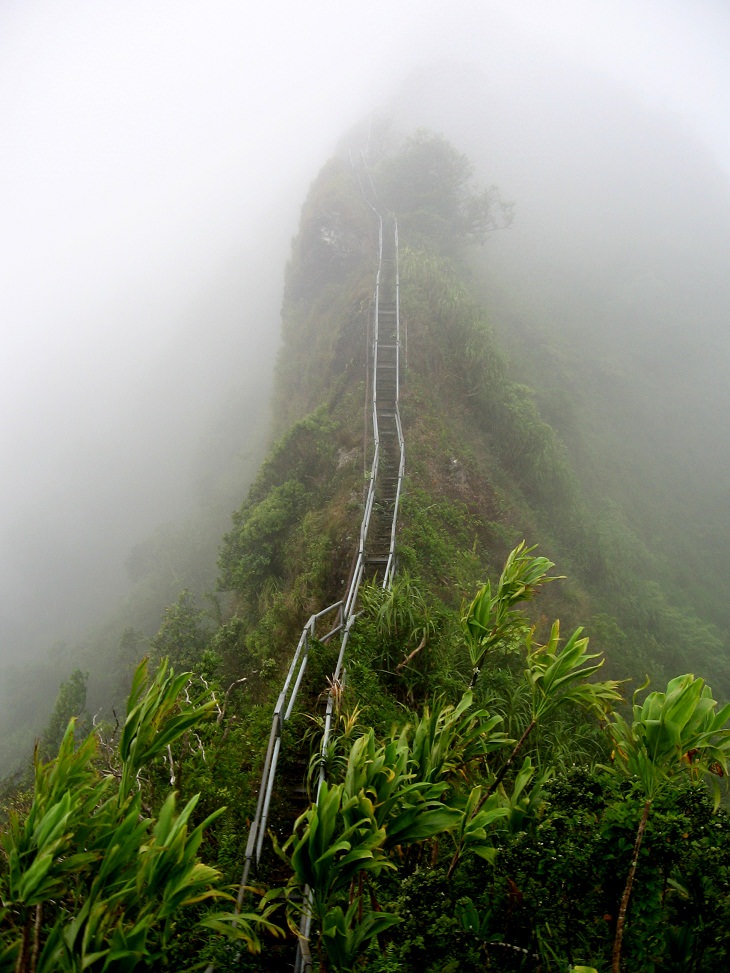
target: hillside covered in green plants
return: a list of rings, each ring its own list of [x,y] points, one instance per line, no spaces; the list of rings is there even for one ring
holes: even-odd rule
[[[693,666],[725,691],[730,687],[723,637],[663,582],[662,562],[641,557],[642,540],[632,534],[616,504],[599,506],[584,469],[573,467],[566,445],[538,409],[539,392],[511,379],[492,323],[475,297],[474,249],[490,232],[509,233],[509,208],[496,193],[473,188],[468,160],[442,139],[424,133],[411,139],[399,155],[386,157],[372,171],[383,205],[397,212],[400,222],[401,311],[405,332],[405,366],[401,400],[407,443],[407,488],[399,535],[400,565],[451,608],[487,573],[497,571],[508,551],[525,537],[555,559],[570,580],[550,593],[560,617],[590,625],[592,638],[617,674],[661,678],[691,658]],[[344,157],[329,162],[311,188],[288,270],[283,313],[283,343],[277,372],[276,429],[281,436],[224,544],[221,563],[223,586],[290,598],[303,614],[336,597],[351,558],[357,513],[348,503],[362,499],[361,474],[368,464],[363,412],[367,364],[368,319],[374,271],[375,227],[354,172]],[[262,531],[278,539],[265,559],[257,543]],[[258,574],[247,573],[255,561]]]
[[[722,799],[730,752],[730,679],[722,636],[689,602],[681,603],[661,568],[649,575],[619,509],[597,511],[596,493],[553,424],[539,411],[540,392],[516,381],[479,294],[478,268],[493,234],[510,233],[512,205],[476,181],[468,158],[439,135],[423,130],[354,164],[364,148],[353,141],[325,165],[310,187],[287,269],[273,407],[273,443],[220,545],[215,612],[207,612],[187,589],[166,611],[162,626],[149,641],[131,634],[108,663],[116,720],[91,727],[84,672],[70,673],[37,749],[33,773],[5,788],[0,869],[0,964],[7,970],[290,969],[298,946],[307,968],[325,971],[605,971],[635,973],[723,968],[728,960],[730,833]],[[371,203],[397,215],[403,352],[400,405],[406,449],[406,475],[396,537],[397,575],[391,589],[364,583],[341,682],[332,681],[338,640],[313,640],[297,706],[281,728],[281,752],[264,855],[247,888],[238,890],[274,703],[307,618],[341,599],[350,580],[373,449],[367,407],[378,226]],[[323,713],[328,699],[334,705],[335,733],[321,752]]]

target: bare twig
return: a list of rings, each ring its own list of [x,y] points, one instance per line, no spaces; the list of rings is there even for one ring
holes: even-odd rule
[[[36,971],[38,960],[40,953],[40,942],[42,923],[42,903],[38,903],[35,908],[35,914],[33,934],[33,942],[31,956],[31,963],[30,970]]]
[[[426,637],[425,633],[422,639],[418,646],[401,661],[396,667],[395,671],[398,672],[405,666],[410,663],[415,656],[426,646]]]
[[[192,734],[195,738],[198,745],[197,749],[202,755],[203,761],[206,762],[206,754],[204,745],[200,737],[197,733],[193,731]]]
[[[231,683],[226,691],[223,702],[223,707],[218,706],[218,716],[216,722],[220,723],[224,717],[230,694],[235,687],[247,681],[247,677],[243,677],[238,679]]]
[[[638,865],[639,855],[642,845],[645,831],[652,805],[652,799],[646,799],[636,835],[631,862],[620,904],[612,953],[612,973],[620,973],[622,943],[629,903]]]
[[[176,782],[176,778],[175,774],[174,763],[170,743],[167,746],[167,753],[169,761],[170,767],[170,785],[174,786]]]

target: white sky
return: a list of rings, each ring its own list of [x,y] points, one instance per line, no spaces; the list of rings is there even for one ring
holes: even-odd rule
[[[439,57],[511,59],[519,56],[510,25],[539,44],[615,77],[653,104],[683,115],[730,173],[730,3],[707,0],[431,0],[311,0],[250,4],[231,0],[0,0],[0,335],[2,351],[0,394],[0,544],[7,535],[3,525],[28,517],[49,497],[54,477],[65,472],[64,457],[73,441],[86,440],[92,453],[125,410],[139,376],[165,357],[189,305],[215,281],[219,267],[242,242],[255,250],[259,228],[269,220],[278,221],[267,256],[274,281],[279,279],[305,190],[338,139],[415,66]],[[155,436],[155,414],[150,414],[138,435]],[[107,484],[100,474],[98,490],[102,497]]]
[[[547,0],[543,3],[522,3],[518,0],[510,6],[515,19],[559,51],[599,70],[637,91],[651,104],[682,115],[716,153],[726,169],[730,171],[730,69],[727,55],[730,38],[730,4],[722,0],[605,0],[601,2],[574,0]]]
[[[149,0],[145,2],[5,0],[0,10],[0,321],[5,352],[4,395],[35,400],[38,382],[47,371],[92,367],[96,354],[122,354],[134,365],[140,340],[148,353],[166,341],[195,284],[213,272],[219,249],[270,210],[279,194],[307,183],[336,138],[416,62],[441,54],[476,59],[494,55],[492,36],[500,20],[514,21],[541,42],[625,81],[655,103],[684,114],[726,160],[730,160],[730,76],[726,54],[730,37],[730,5],[722,2],[546,0],[542,2],[372,2],[365,5],[322,0],[244,5],[234,0]],[[103,347],[80,351],[72,335],[96,335]]]

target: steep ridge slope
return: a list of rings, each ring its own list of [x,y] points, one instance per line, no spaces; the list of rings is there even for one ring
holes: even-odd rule
[[[483,62],[479,68],[447,63],[414,73],[388,106],[388,114],[404,132],[424,125],[443,133],[473,159],[481,178],[496,181],[515,203],[515,225],[472,256],[471,291],[489,312],[511,380],[531,386],[542,416],[564,440],[568,459],[585,493],[595,536],[592,581],[597,591],[611,591],[612,606],[603,610],[632,621],[625,634],[659,658],[666,650],[727,686],[728,606],[724,565],[729,533],[727,451],[716,446],[724,438],[729,352],[726,323],[730,298],[725,256],[730,244],[730,196],[727,176],[683,119],[646,103],[601,75],[560,62],[538,51],[527,74],[518,63]],[[718,627],[695,626],[695,616]]]
[[[349,708],[337,714],[345,737],[363,713],[371,732],[386,735],[435,699],[458,700],[471,676],[477,700],[502,708],[519,725],[519,698],[515,696],[508,651],[497,650],[488,679],[469,669],[458,624],[459,608],[484,578],[497,574],[507,554],[524,538],[555,559],[570,579],[545,589],[531,611],[536,641],[549,638],[548,620],[560,617],[564,631],[586,622],[592,648],[606,650],[610,675],[641,679],[647,670],[655,683],[699,645],[718,647],[718,637],[699,621],[673,611],[660,590],[653,592],[652,617],[638,625],[629,610],[641,581],[618,569],[626,549],[608,550],[595,530],[561,439],[539,413],[532,392],[509,378],[486,314],[471,295],[464,260],[471,241],[465,230],[463,211],[478,196],[467,161],[440,137],[420,133],[397,153],[384,155],[373,168],[381,202],[396,209],[404,179],[411,184],[411,209],[401,211],[400,302],[404,329],[405,375],[400,397],[409,462],[396,541],[400,575],[392,598],[364,589],[364,616],[353,632],[354,652],[347,685]],[[367,492],[367,437],[356,421],[367,398],[368,299],[365,291],[373,263],[358,241],[373,238],[354,169],[346,157],[330,161],[315,182],[303,210],[302,231],[294,244],[284,308],[284,343],[279,362],[279,422],[289,428],[272,451],[223,545],[220,582],[234,593],[234,614],[217,646],[231,675],[267,671],[269,688],[278,687],[303,620],[325,604],[336,603],[347,583],[346,565]],[[328,644],[313,644],[307,684],[290,726],[281,782],[273,788],[271,811],[273,833],[287,836],[297,810],[292,799],[297,782],[305,783],[306,728],[343,689],[329,680],[336,661]],[[571,715],[553,740],[547,731],[530,752],[536,766],[567,732],[569,762],[607,758],[594,730]],[[483,198],[483,226],[496,229],[499,197]],[[343,761],[335,747],[310,764],[310,773],[329,762]],[[275,884],[282,879],[265,861],[258,876]],[[256,781],[257,760],[253,758],[248,781]],[[258,701],[265,700],[265,685],[259,685]]]
[[[470,292],[463,262],[471,242],[462,215],[476,195],[468,162],[441,138],[421,135],[374,166],[383,202],[398,211],[398,199],[408,198],[410,209],[401,211],[401,298],[405,366],[401,404],[410,457],[398,536],[398,561],[440,603],[453,611],[487,573],[495,572],[512,546],[525,538],[555,559],[570,580],[545,594],[542,612],[585,624],[614,672],[639,678],[676,670],[688,656],[720,686],[727,677],[719,638],[711,628],[671,605],[655,583],[631,574],[632,553],[619,536],[604,537],[592,521],[560,438],[539,413],[532,391],[510,380],[490,323]],[[368,318],[375,246],[373,220],[348,159],[343,156],[328,163],[315,181],[303,208],[300,234],[294,243],[283,304],[283,343],[277,368],[276,427],[285,433],[268,458],[224,543],[220,559],[222,587],[234,591],[240,644],[253,659],[277,659],[281,644],[293,644],[306,617],[340,598],[346,585],[367,470],[367,415],[363,416],[367,375]],[[484,227],[495,228],[499,199],[482,200]]]
[[[323,644],[336,637],[340,652],[331,678],[320,751],[322,756],[318,788],[324,781],[325,756],[328,750],[336,695],[335,688],[341,686],[345,678],[349,637],[360,610],[358,595],[364,577],[384,591],[391,588],[396,568],[395,541],[405,462],[405,448],[399,410],[400,343],[397,221],[389,214],[385,219],[375,211],[378,221],[378,263],[373,302],[373,332],[368,351],[368,365],[371,377],[366,387],[366,400],[370,405],[372,420],[372,460],[358,541],[346,593],[343,598],[311,615],[302,631],[274,709],[270,736],[257,797],[256,813],[250,828],[238,901],[241,907],[252,865],[260,862],[285,725],[292,715],[308,664],[311,645],[318,638]]]
[[[636,865],[635,825],[643,836],[649,806],[629,758],[635,744],[619,733],[613,757],[609,733],[620,729],[618,684],[594,678],[601,664],[593,649],[606,648],[613,676],[661,674],[657,639],[669,632],[677,655],[713,635],[686,614],[670,633],[673,615],[660,590],[653,598],[655,642],[643,642],[630,613],[632,576],[617,570],[624,550],[607,551],[600,543],[559,437],[540,415],[530,391],[509,378],[489,323],[466,282],[465,258],[472,244],[503,222],[499,196],[474,186],[468,161],[440,137],[421,133],[371,163],[380,207],[403,208],[395,303],[403,322],[404,380],[387,348],[381,374],[373,365],[373,323],[389,345],[391,294],[371,300],[379,231],[347,154],[328,163],[311,188],[288,272],[277,418],[281,432],[224,541],[219,561],[226,616],[202,632],[195,607],[182,600],[152,644],[153,654],[170,656],[175,668],[192,668],[209,695],[210,723],[149,769],[151,792],[160,798],[172,787],[195,799],[198,819],[214,821],[203,849],[230,889],[257,858],[256,883],[286,909],[289,927],[310,908],[320,969],[392,970],[522,969],[533,960],[555,970],[587,961],[602,969],[619,934],[617,876]],[[730,731],[723,728],[709,763],[686,741],[668,746],[667,775],[679,778],[657,803],[657,841],[646,844],[647,873],[664,875],[661,890],[639,874],[655,911],[633,917],[624,949],[633,970],[654,970],[655,951],[672,952],[675,921],[684,936],[708,919],[698,949],[722,966],[727,950],[716,938],[728,915],[722,863],[711,872],[708,898],[690,904],[666,894],[671,882],[686,887],[707,871],[707,848],[728,840],[724,816],[713,814],[705,792],[683,778],[726,770]],[[259,961],[179,925],[166,957],[172,967],[198,960],[220,970],[261,969]],[[386,444],[383,482],[370,462],[395,411],[402,411],[409,461],[395,537],[393,529],[395,443]],[[673,682],[673,692],[701,701],[704,717],[715,705],[702,681],[686,675]],[[290,969],[295,936],[281,947],[266,945],[266,970]],[[352,623],[345,685],[335,638],[346,614]],[[554,558],[570,580],[546,586],[552,562],[525,549],[523,538]],[[287,669],[301,632],[307,667]],[[382,506],[382,532],[363,529],[376,502]],[[259,852],[271,834],[286,864]],[[262,785],[261,766],[278,762],[281,773]],[[358,610],[349,594],[362,569]],[[394,539],[399,574],[388,581]],[[628,780],[611,766],[626,761]],[[647,696],[650,712],[665,697]],[[397,934],[375,940],[397,922]],[[700,827],[689,851],[686,836]],[[330,746],[324,732],[336,724]]]

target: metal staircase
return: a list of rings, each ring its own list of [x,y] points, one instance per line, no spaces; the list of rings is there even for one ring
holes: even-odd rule
[[[381,258],[375,306],[375,324],[372,354],[373,362],[373,432],[379,459],[375,483],[373,511],[367,534],[365,565],[376,569],[374,573],[382,578],[383,586],[388,586],[395,570],[395,531],[397,523],[397,512],[404,470],[404,445],[399,413],[400,369],[400,333],[397,223],[391,216],[381,226]]]
[[[260,860],[281,746],[283,725],[290,718],[307,666],[310,641],[315,637],[322,643],[339,636],[340,650],[331,682],[334,686],[344,683],[347,646],[351,628],[357,616],[357,597],[362,578],[373,579],[385,588],[390,586],[396,567],[395,548],[398,511],[404,475],[405,449],[399,411],[401,355],[397,221],[393,215],[383,216],[376,211],[379,227],[379,257],[374,298],[373,339],[369,350],[372,381],[367,392],[372,416],[372,460],[357,550],[345,599],[310,617],[303,630],[275,707],[254,820],[250,829],[236,911],[241,910],[251,870]],[[307,943],[310,925],[305,921],[301,930],[295,972],[302,973],[311,968]],[[326,753],[331,733],[334,704],[331,693],[327,703],[321,752]],[[321,761],[320,783],[324,778],[324,761]],[[326,629],[317,637],[317,627]]]

